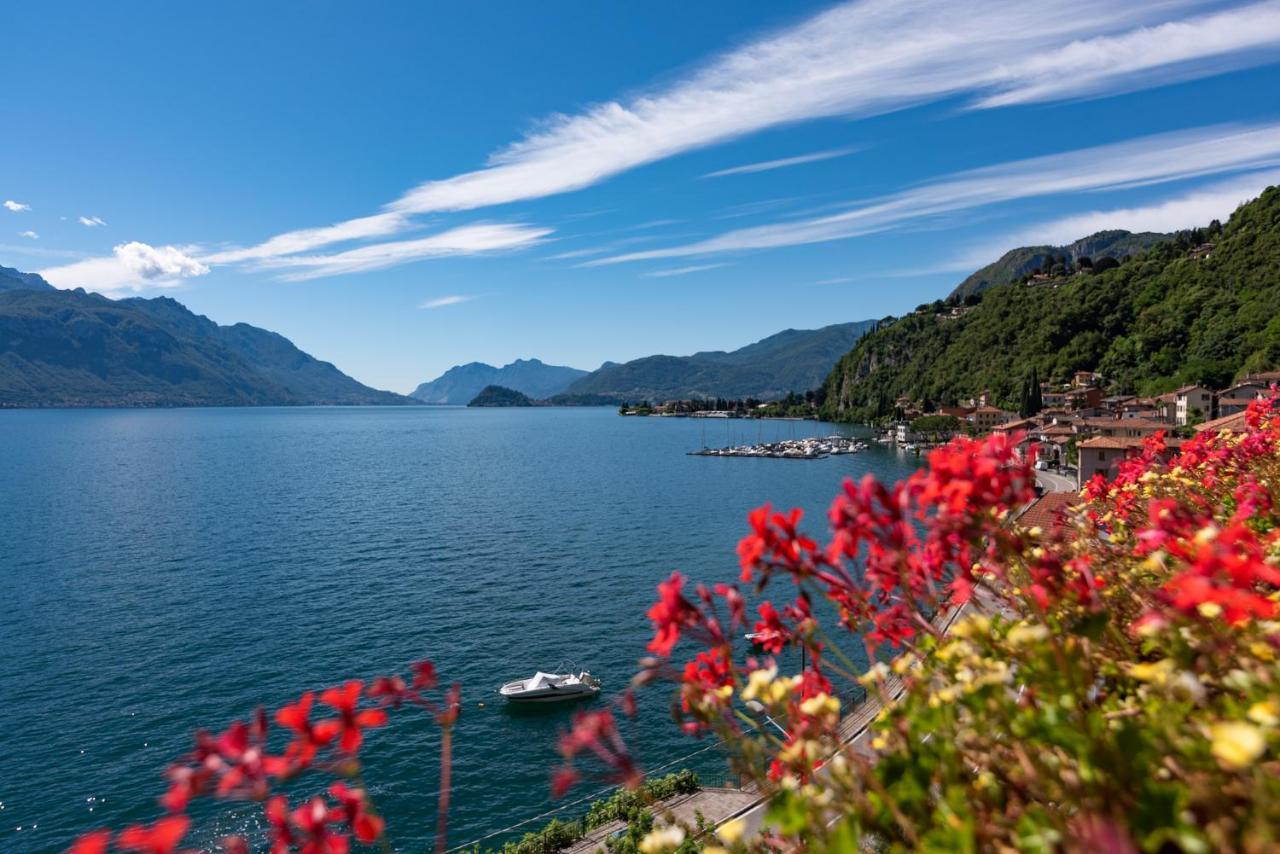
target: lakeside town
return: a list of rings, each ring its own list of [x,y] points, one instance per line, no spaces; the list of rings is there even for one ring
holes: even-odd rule
[[[1158,432],[1165,433],[1166,457],[1174,456],[1185,440],[1203,431],[1241,431],[1245,412],[1252,401],[1263,399],[1280,379],[1280,371],[1248,373],[1226,388],[1216,389],[1200,384],[1187,385],[1155,397],[1106,393],[1106,378],[1096,372],[1078,371],[1065,383],[1044,382],[1023,404],[1022,411],[998,407],[989,391],[952,406],[928,406],[907,396],[895,400],[895,417],[882,427],[877,442],[915,453],[945,444],[958,435],[980,436],[992,433],[1019,434],[1021,449],[1037,448],[1036,469],[1072,481],[1077,491],[1097,474],[1114,477],[1121,461],[1140,453],[1145,439]],[[627,416],[728,419],[737,418],[816,419],[815,393],[792,395],[781,402],[680,400],[620,407],[620,414]],[[712,448],[706,447],[687,453],[697,456],[817,459],[864,450],[867,443],[846,437],[832,436]]]
[[[1140,452],[1146,438],[1158,432],[1166,433],[1166,457],[1174,456],[1185,440],[1202,431],[1239,431],[1244,427],[1244,413],[1253,401],[1264,398],[1280,379],[1280,371],[1247,374],[1229,387],[1217,389],[1194,383],[1154,397],[1105,393],[1105,378],[1095,372],[1079,371],[1065,384],[1041,383],[1034,411],[1015,412],[994,405],[990,394],[985,392],[958,406],[939,406],[924,412],[918,401],[900,397],[895,406],[902,416],[896,419],[883,440],[908,448],[932,446],[946,442],[957,435],[1022,434],[1021,448],[1037,445],[1036,468],[1070,474],[1078,490],[1097,474],[1114,477],[1121,461]]]

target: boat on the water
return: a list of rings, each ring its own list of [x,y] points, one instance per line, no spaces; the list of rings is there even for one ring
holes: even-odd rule
[[[498,691],[510,702],[550,702],[575,699],[598,694],[601,689],[600,682],[587,671],[582,671],[576,675],[569,673],[549,673],[538,671],[531,677],[506,683]]]

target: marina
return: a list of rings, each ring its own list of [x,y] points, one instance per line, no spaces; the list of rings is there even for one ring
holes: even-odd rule
[[[865,450],[868,446],[866,442],[859,439],[836,435],[824,437],[782,440],[774,442],[748,444],[718,448],[705,448],[687,453],[691,456],[743,457],[755,457],[789,459],[820,459],[836,455],[854,454]]]

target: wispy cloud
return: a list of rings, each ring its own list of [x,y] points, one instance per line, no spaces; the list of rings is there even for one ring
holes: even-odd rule
[[[1269,186],[1280,184],[1280,171],[1269,171],[1241,176],[1228,181],[1218,182],[1150,205],[1094,211],[1065,217],[1031,228],[1017,236],[1018,241],[1057,244],[1063,244],[1104,229],[1115,228],[1138,232],[1170,232],[1207,225],[1213,219],[1224,221],[1242,204],[1255,198]]]
[[[747,164],[706,173],[702,178],[712,178],[769,171],[842,157],[853,153],[860,149],[856,147],[845,147],[815,152],[808,154]]]
[[[567,251],[548,256],[548,260],[570,260],[599,255],[612,250],[614,247],[608,246],[606,247],[594,247]]]
[[[640,274],[645,278],[661,278],[679,276],[716,269],[727,266],[727,263],[712,263],[710,264],[693,265],[676,268],[652,271]]]
[[[1268,1],[1193,18],[1142,28],[1116,36],[1104,36],[1076,41],[1055,50],[1026,55],[1002,66],[995,75],[997,92],[977,99],[974,107],[989,108],[1092,94],[1103,89],[1121,89],[1175,82],[1179,80],[1253,64],[1280,53],[1280,2]]]
[[[19,236],[30,239],[39,239],[39,235],[37,232],[30,230],[19,232]]]
[[[82,287],[108,294],[152,288],[172,287],[180,284],[181,280],[206,275],[210,268],[181,248],[167,245],[158,247],[134,241],[116,245],[110,257],[92,258],[39,271],[42,276],[55,285],[66,288]]]
[[[476,298],[470,295],[450,295],[424,301],[418,307],[422,309],[432,310],[464,303]]]
[[[9,252],[33,257],[48,258],[77,259],[86,257],[86,253],[78,251],[40,247],[30,244],[0,244],[0,252]]]
[[[30,205],[11,200],[5,200],[2,204],[8,210],[15,213],[19,212],[30,211],[31,209]]]
[[[816,243],[865,235],[926,218],[1029,197],[1127,188],[1209,175],[1260,169],[1280,164],[1280,124],[1218,126],[1149,136],[1129,141],[1029,159],[963,172],[878,200],[855,205],[837,213],[819,217],[739,229],[693,243],[618,255],[585,262],[590,266],[651,259],[684,257]]]
[[[1147,60],[1123,59],[1124,47],[1148,39],[1148,29],[1205,6],[1189,0],[1125,3],[1108,0],[997,0],[960,4],[944,0],[863,0],[843,3],[787,29],[773,32],[713,59],[665,87],[591,107],[577,114],[552,116],[525,137],[492,155],[484,168],[420,184],[376,214],[323,227],[293,231],[223,256],[223,260],[246,260],[308,251],[340,241],[381,237],[409,228],[415,215],[482,208],[578,190],[643,165],[773,127],[831,116],[864,117],[959,95],[974,95],[976,108],[998,106],[1001,97],[1012,102],[1099,94],[1159,80],[1162,68],[1182,79],[1220,72],[1223,56],[1231,56],[1233,67],[1266,61],[1253,25],[1269,28],[1275,5],[1269,2],[1242,8],[1224,22],[1212,15],[1179,20],[1192,31],[1213,19],[1213,40],[1184,39],[1177,51],[1155,51]],[[993,58],[1051,56],[1060,51],[1060,64],[1080,63],[1078,53],[1120,57],[1091,60],[1081,82],[1054,90],[1053,72],[1032,63],[998,65]]]
[[[96,216],[79,216],[78,221],[83,225],[87,227],[98,227],[106,225],[105,221]]]
[[[378,269],[425,258],[490,253],[524,248],[538,243],[551,233],[550,229],[518,223],[483,223],[454,228],[422,238],[373,244],[337,253],[314,255],[293,255],[259,260],[255,265],[258,269],[287,270],[280,278],[292,281],[306,280],[333,275]]]
[[[738,218],[758,214],[797,202],[806,197],[779,197],[732,205],[724,208],[712,215],[712,219],[720,220]]]

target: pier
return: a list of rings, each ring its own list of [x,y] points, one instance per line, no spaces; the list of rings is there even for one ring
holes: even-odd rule
[[[829,456],[851,454],[857,453],[868,448],[867,443],[859,439],[843,436],[833,435],[828,437],[784,440],[775,442],[748,444],[718,448],[705,448],[687,453],[692,456],[739,457],[756,457],[790,459],[821,459]]]

